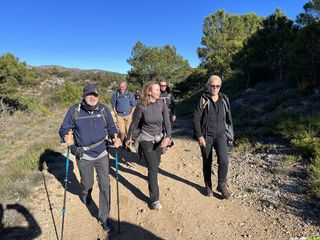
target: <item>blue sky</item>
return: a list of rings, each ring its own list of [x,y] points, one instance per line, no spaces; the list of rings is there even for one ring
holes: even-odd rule
[[[85,69],[99,69],[125,73],[131,68],[127,61],[130,56],[132,48],[138,40],[149,46],[162,46],[166,44],[176,47],[178,54],[187,59],[192,67],[196,67],[199,63],[196,50],[201,44],[203,18],[219,9],[224,9],[229,13],[243,14],[253,12],[260,16],[268,16],[278,7],[290,18],[294,20],[297,15],[303,11],[303,6],[307,0],[186,0],[53,0],[12,0],[8,1],[2,0],[0,4],[1,13],[0,18],[1,25],[0,48],[0,55],[9,52],[14,54],[21,60],[35,66],[44,65],[59,65],[67,67],[75,67]]]

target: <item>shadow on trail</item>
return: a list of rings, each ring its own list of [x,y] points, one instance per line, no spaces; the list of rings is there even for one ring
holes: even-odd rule
[[[50,149],[46,149],[41,155],[39,159],[38,169],[41,171],[46,168],[49,173],[55,176],[55,177],[60,183],[63,188],[65,184],[64,180],[65,178],[66,157],[60,153]],[[74,172],[74,166],[73,161],[69,161],[68,180],[68,187],[67,191],[71,193],[76,195],[80,195],[81,191],[80,183],[79,182]]]
[[[52,221],[53,222],[56,238],[58,240],[59,240],[59,236],[58,235],[56,223],[55,218],[53,212],[52,206],[49,193],[47,187],[47,185],[45,175],[43,172],[44,171],[41,171],[44,185],[45,189],[48,202],[50,212]]]
[[[140,173],[131,169],[131,166],[133,162],[146,168],[146,164],[144,160],[139,159],[139,156],[135,153],[126,151],[124,148],[118,148],[119,163],[126,165],[127,168],[122,166],[119,164],[119,173],[124,172],[134,175],[143,179],[147,181],[147,176]],[[206,195],[205,188],[197,184],[169,172],[160,168],[159,169],[159,173],[174,180],[181,182],[194,188],[199,191],[202,195]],[[148,203],[150,199],[142,193],[138,188],[134,186],[119,174],[119,181],[125,186],[139,199]],[[115,155],[115,149],[109,146],[109,152],[114,159]],[[222,199],[219,194],[214,194],[215,198]],[[115,177],[115,170],[110,171],[111,175]]]
[[[47,187],[45,176],[43,169],[47,168],[47,171],[51,174],[55,176],[55,177],[60,183],[63,188],[66,186],[64,181],[65,177],[66,157],[60,153],[50,149],[46,149],[41,155],[39,161],[38,169],[42,172],[43,180],[47,195],[47,197],[55,230],[57,239],[58,239],[55,220],[53,215],[52,210],[49,193]],[[70,160],[69,162],[68,179],[67,192],[69,192],[76,195],[81,196],[81,186],[74,172],[74,166],[73,161]],[[90,212],[91,216],[98,220],[98,207],[93,200],[87,207],[88,211]],[[61,198],[61,205],[63,202],[63,198]],[[68,209],[68,202],[66,207]],[[61,191],[61,196],[63,193]]]
[[[162,240],[164,239],[155,235],[149,231],[137,225],[131,224],[133,223],[124,222],[120,222],[121,228],[121,230],[119,234],[118,231],[118,222],[115,220],[111,219],[112,224],[116,228],[111,233],[109,236],[108,240],[122,240],[135,239],[158,240]],[[104,240],[103,238],[99,238],[96,240]]]
[[[190,180],[185,179],[171,173],[160,168],[159,169],[159,173],[165,176],[173,179],[174,180],[181,182],[194,188],[199,191],[202,195],[206,196],[206,189],[204,187],[197,184],[189,181]],[[220,195],[214,192],[214,197],[218,198],[219,199],[223,199]]]
[[[136,162],[139,161],[137,155],[133,153],[129,153],[124,149],[119,147],[118,152],[119,163],[123,163],[127,166],[129,167],[127,168],[124,167],[119,164],[118,166],[118,170],[119,182],[120,183],[133,193],[134,197],[135,196],[142,201],[148,204],[150,204],[149,198],[138,188],[131,183],[121,175],[121,172],[130,173],[128,174],[134,175],[143,179],[147,181],[147,177],[140,173],[131,169],[130,168],[132,162]],[[110,161],[110,173],[116,180],[116,174],[115,159],[114,161]],[[114,159],[115,157],[115,149],[109,146],[108,151],[109,149],[109,153]]]
[[[4,209],[2,204],[0,204],[0,236],[2,240],[13,240],[11,239],[20,240],[31,240],[36,238],[42,233],[41,229],[39,225],[31,213],[23,206],[19,204],[8,204],[6,207],[6,211],[10,211],[14,210],[16,211],[24,217],[28,224],[28,226],[26,227],[10,227],[4,228],[2,221],[4,214]]]
[[[289,207],[288,211],[293,214],[300,218],[304,221],[309,221],[313,225],[319,227],[320,225],[320,210],[317,206],[317,201],[314,196],[312,197],[308,196],[309,187],[307,183],[308,178],[308,174],[303,169],[299,168],[291,172],[289,175],[293,180],[281,184],[280,186],[283,192],[291,193],[289,194],[294,195],[303,195],[303,197],[293,198],[285,198],[283,195],[281,199]]]

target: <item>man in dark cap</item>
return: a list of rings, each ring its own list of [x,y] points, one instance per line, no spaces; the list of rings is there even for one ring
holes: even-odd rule
[[[109,232],[112,228],[111,224],[108,220],[109,212],[109,164],[108,153],[106,147],[106,140],[109,135],[113,140],[114,145],[117,149],[121,144],[121,140],[115,137],[118,133],[110,111],[107,106],[99,103],[99,90],[95,84],[88,83],[83,90],[83,99],[80,103],[73,106],[68,110],[60,129],[59,134],[61,138],[71,148],[71,152],[76,156],[77,165],[80,171],[82,192],[81,199],[84,204],[89,205],[92,201],[91,193],[94,181],[94,167],[96,171],[99,189],[99,220],[106,232]],[[73,131],[73,134],[68,134],[69,131]]]

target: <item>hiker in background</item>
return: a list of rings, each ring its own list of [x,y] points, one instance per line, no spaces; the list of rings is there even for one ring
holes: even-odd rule
[[[117,123],[120,133],[121,140],[124,142],[130,126],[132,119],[132,114],[137,104],[134,96],[133,93],[128,90],[127,89],[127,83],[124,81],[120,81],[119,84],[119,89],[113,93],[111,100],[112,107],[116,117]]]
[[[169,110],[170,117],[172,122],[173,122],[176,120],[175,109],[175,102],[172,94],[169,87],[168,86],[167,82],[165,80],[161,80],[159,83],[160,87],[160,91],[161,91],[160,97],[166,104]]]
[[[140,94],[140,90],[138,89],[136,89],[135,92],[134,97],[135,95],[135,99],[137,103],[137,106],[140,102],[140,98],[141,98]]]
[[[229,199],[231,195],[227,188],[228,158],[228,145],[232,145],[234,140],[233,127],[232,122],[230,105],[228,97],[224,93],[219,92],[222,84],[221,77],[214,75],[208,79],[206,86],[208,91],[201,95],[194,112],[194,118],[193,120],[195,133],[201,150],[203,161],[203,173],[206,192],[209,197],[213,197],[211,177],[212,157],[212,148],[214,148],[216,152],[218,164],[218,182],[217,191],[221,192],[224,199]]]
[[[132,143],[132,132],[139,127],[141,127],[140,133],[136,141],[140,144],[148,170],[148,185],[152,209],[156,210],[160,210],[162,206],[161,205],[159,199],[158,170],[162,149],[168,146],[171,140],[171,127],[167,105],[160,100],[160,88],[158,83],[154,82],[150,82],[144,85],[140,103],[135,110],[133,116],[133,120],[130,127],[126,144],[129,147]],[[165,135],[163,132],[163,127],[164,125]]]
[[[71,147],[71,151],[76,157],[77,165],[80,172],[82,192],[81,199],[84,204],[89,205],[92,201],[91,193],[94,181],[94,167],[96,171],[99,189],[99,209],[98,218],[104,230],[108,233],[112,228],[111,224],[108,220],[109,212],[109,162],[108,153],[106,149],[106,138],[109,136],[114,139],[115,135],[118,133],[110,111],[107,106],[99,103],[99,91],[95,84],[87,84],[83,90],[83,99],[80,104],[76,104],[69,109],[60,128],[59,135],[67,145]],[[121,144],[121,140],[116,138],[113,143],[117,149]],[[69,130],[73,130],[73,135],[68,134]]]

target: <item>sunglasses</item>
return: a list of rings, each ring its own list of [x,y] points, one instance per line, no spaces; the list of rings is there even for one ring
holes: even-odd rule
[[[218,89],[222,86],[220,85],[211,85],[211,88]]]

